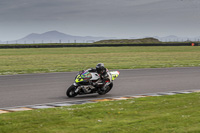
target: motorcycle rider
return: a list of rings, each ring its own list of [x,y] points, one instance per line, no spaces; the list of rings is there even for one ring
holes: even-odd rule
[[[104,64],[103,63],[99,63],[96,65],[96,69],[92,68],[88,69],[89,72],[97,72],[99,75],[101,79],[101,82],[97,83],[93,83],[93,82],[90,84],[96,87],[100,84],[103,84],[101,83],[105,84],[105,81],[109,79],[108,69],[104,67]]]

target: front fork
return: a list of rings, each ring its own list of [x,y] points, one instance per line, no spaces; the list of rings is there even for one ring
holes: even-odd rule
[[[74,92],[77,93],[79,92],[78,84],[74,83],[73,84],[76,88]]]

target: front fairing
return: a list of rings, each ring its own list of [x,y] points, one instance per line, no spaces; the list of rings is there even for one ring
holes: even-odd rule
[[[86,82],[87,82],[92,78],[92,74],[90,72],[86,71],[84,71],[84,72],[77,75],[75,79],[75,83]]]

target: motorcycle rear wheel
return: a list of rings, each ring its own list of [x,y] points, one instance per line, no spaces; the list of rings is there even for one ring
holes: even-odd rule
[[[76,86],[72,85],[67,89],[66,94],[68,97],[74,97],[78,95],[75,91],[76,90]]]
[[[103,95],[107,93],[112,89],[113,85],[113,83],[111,83],[107,86],[106,90],[99,90],[98,93],[99,95]]]

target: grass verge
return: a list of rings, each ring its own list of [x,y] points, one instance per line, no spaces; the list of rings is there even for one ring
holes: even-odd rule
[[[44,133],[75,133],[79,132],[84,133],[92,132],[97,133],[129,133],[127,132],[144,133],[150,132],[157,133],[167,133],[171,132],[178,133],[195,133],[200,132],[200,125],[199,127],[200,119],[200,93],[194,93],[190,94],[180,94],[171,96],[151,97],[142,98],[125,100],[94,103],[90,103],[83,105],[76,105],[68,107],[64,107],[48,109],[42,109],[30,111],[10,113],[8,114],[0,114],[0,133],[10,133],[14,132],[19,133],[33,132]]]
[[[200,66],[200,47],[179,46],[167,47],[160,47],[100,47],[78,48],[38,48],[20,49],[0,49],[0,75],[18,74],[29,73],[39,73],[58,72],[73,71],[77,71],[91,67],[95,67],[96,63],[103,62],[108,69],[123,69],[146,68],[152,68],[175,67],[183,67]]]

